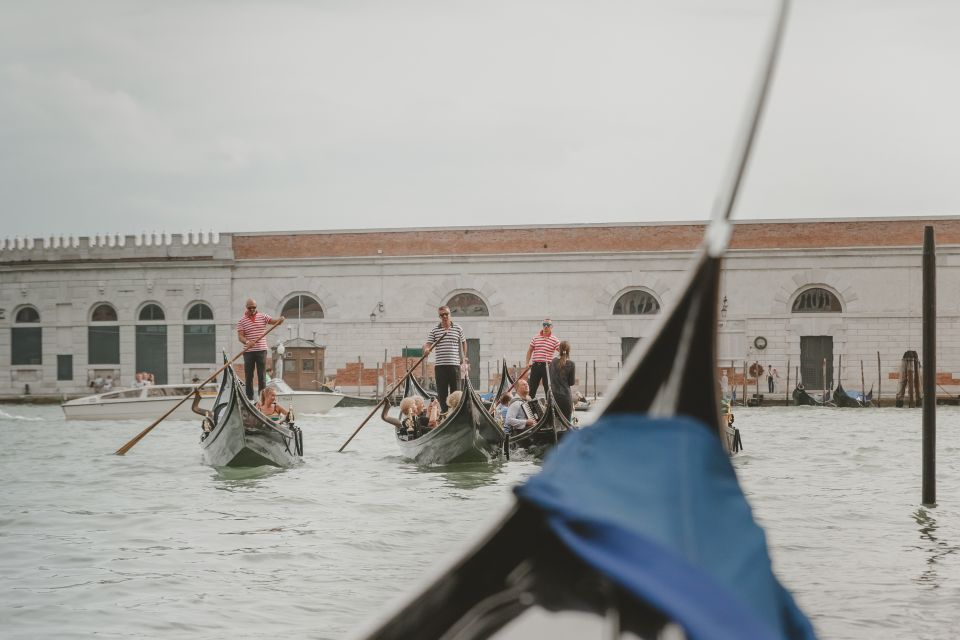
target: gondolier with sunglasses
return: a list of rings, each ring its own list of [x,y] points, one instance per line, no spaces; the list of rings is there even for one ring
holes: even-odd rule
[[[542,321],[542,329],[531,341],[526,356],[526,364],[530,369],[530,398],[535,398],[541,382],[544,383],[545,395],[547,391],[547,366],[552,362],[554,354],[559,350],[560,340],[552,334],[552,321],[548,318]]]
[[[257,302],[251,298],[246,301],[246,311],[237,324],[237,335],[239,340],[247,349],[243,354],[245,378],[245,391],[249,400],[254,401],[253,381],[254,369],[257,368],[258,393],[265,388],[265,371],[268,346],[264,335],[267,329],[267,325],[278,325],[284,321],[284,317],[273,318],[257,311]]]
[[[466,356],[466,344],[462,327],[452,322],[449,306],[442,306],[437,309],[440,321],[430,332],[423,347],[424,355],[435,352],[435,378],[441,413],[445,413],[448,409],[446,401],[449,394],[459,389],[459,383],[461,375],[461,364],[470,362]]]

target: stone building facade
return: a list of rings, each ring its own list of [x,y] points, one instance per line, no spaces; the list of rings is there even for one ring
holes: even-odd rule
[[[702,223],[412,229],[392,230],[103,237],[0,242],[0,360],[7,372],[0,376],[0,397],[30,394],[75,395],[88,391],[92,380],[112,376],[118,385],[130,385],[136,371],[149,369],[174,384],[215,371],[222,349],[232,354],[240,349],[234,330],[246,297],[255,297],[264,312],[290,318],[271,341],[314,346],[322,353],[315,375],[329,380],[353,362],[372,368],[422,344],[441,304],[450,303],[469,340],[474,378],[483,388],[501,360],[520,362],[543,317],[554,319],[556,335],[571,342],[580,385],[602,388],[616,375],[626,352],[646,337],[682,289],[687,268],[704,232]],[[728,367],[731,383],[740,384],[744,361],[778,369],[778,393],[800,373],[812,387],[842,379],[846,387],[859,389],[863,360],[865,387],[882,385],[885,396],[893,393],[903,351],[921,349],[921,248],[924,225],[935,227],[938,250],[938,380],[946,390],[960,383],[960,294],[960,218],[743,222],[735,225],[722,280],[718,367]],[[349,391],[354,379],[336,381]]]

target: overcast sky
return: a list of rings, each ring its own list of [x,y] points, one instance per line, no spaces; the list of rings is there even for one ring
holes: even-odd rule
[[[139,2],[0,0],[0,237],[119,232],[293,230],[454,225],[703,220],[708,217],[769,31],[774,5],[768,0],[403,1]],[[960,214],[960,4],[951,0],[795,0],[776,81],[735,218],[739,219]]]

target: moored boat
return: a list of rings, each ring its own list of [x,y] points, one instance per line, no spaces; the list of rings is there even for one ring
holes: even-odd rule
[[[145,420],[154,419],[162,415],[195,391],[195,385],[152,385],[136,388],[120,389],[75,399],[63,403],[61,407],[67,420],[123,420],[132,419]],[[201,408],[211,410],[217,393],[217,384],[208,384],[201,388]],[[197,417],[190,409],[188,403],[184,403],[171,414],[169,419],[180,420],[192,420]]]
[[[509,449],[524,449],[536,456],[542,456],[547,450],[555,445],[571,431],[576,428],[562,413],[557,406],[552,393],[547,391],[544,399],[535,399],[526,404],[537,406],[530,407],[531,412],[539,410],[540,414],[535,424],[527,428],[513,432],[509,434]],[[548,366],[547,371],[547,389],[550,389],[550,375]]]
[[[300,390],[294,390],[282,379],[274,378],[267,384],[277,391],[277,401],[286,406],[294,408],[297,414],[309,413],[314,414],[322,414],[339,405],[344,398],[344,394],[335,392]]]
[[[446,417],[437,427],[414,439],[407,439],[405,435],[396,434],[397,443],[404,457],[423,465],[439,465],[464,462],[485,462],[497,458],[501,453],[505,437],[504,431],[486,409],[467,378],[463,382],[463,394],[460,403],[450,411]]]
[[[296,425],[275,422],[261,414],[245,395],[243,386],[234,373],[232,367],[226,367],[221,386],[211,413],[211,427],[205,427],[201,440],[201,446],[205,462],[214,467],[252,467],[263,466],[290,467],[300,462],[303,451],[302,433]]]

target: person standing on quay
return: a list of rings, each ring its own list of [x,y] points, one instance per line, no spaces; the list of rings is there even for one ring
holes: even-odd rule
[[[246,311],[237,324],[237,334],[239,341],[248,349],[244,352],[245,390],[249,400],[254,401],[253,381],[254,367],[257,371],[258,393],[266,387],[265,378],[266,358],[268,347],[265,335],[267,325],[278,325],[284,321],[284,317],[273,318],[257,311],[257,303],[251,298],[246,300]]]
[[[542,329],[531,341],[526,356],[526,364],[530,369],[530,397],[535,399],[541,380],[544,384],[546,394],[547,384],[546,380],[547,374],[547,366],[552,362],[553,354],[559,350],[560,340],[552,335],[552,322],[549,318],[542,321]]]
[[[437,309],[440,321],[430,332],[423,347],[424,356],[435,350],[435,375],[437,391],[441,413],[445,413],[448,409],[446,400],[449,394],[459,389],[459,383],[461,375],[461,362],[466,364],[470,362],[466,356],[466,344],[462,327],[452,322],[449,306],[442,306]]]

